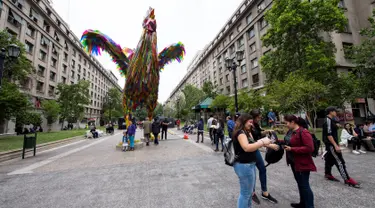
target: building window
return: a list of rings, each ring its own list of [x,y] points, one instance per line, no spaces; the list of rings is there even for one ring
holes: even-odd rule
[[[242,65],[241,68],[241,73],[246,73],[247,71],[246,65]]]
[[[248,80],[247,79],[243,79],[242,82],[242,87],[244,88],[248,87]]]
[[[246,18],[247,25],[248,24],[250,24],[251,23],[253,19],[252,14],[249,14]]]
[[[22,80],[20,84],[21,84],[22,88],[22,89],[26,90],[30,90],[31,88],[30,87],[32,84],[32,80],[29,78],[25,78],[27,79]]]
[[[235,46],[233,43],[229,48],[229,54],[232,55],[235,53]]]
[[[66,84],[66,78],[64,77],[62,77],[62,83],[65,84]]]
[[[27,41],[25,41],[25,47],[26,53],[31,54],[33,53],[34,46],[29,42]]]
[[[47,47],[48,47],[49,42],[50,42],[47,38],[42,35],[41,40],[41,42],[40,42],[42,46],[46,48]]]
[[[15,6],[22,10],[24,1],[14,0],[10,1],[14,4],[15,4]]]
[[[239,39],[238,39],[237,43],[238,49],[241,49],[243,47],[244,43],[244,38],[242,37]]]
[[[50,31],[50,26],[44,19],[43,28],[48,34]]]
[[[55,31],[54,35],[54,39],[58,42],[60,41],[60,39],[56,31]]]
[[[248,33],[248,39],[250,39],[254,37],[255,36],[255,32],[254,27],[253,27],[249,29],[247,33]]]
[[[50,79],[51,81],[55,81],[56,75],[56,73],[51,71],[50,72]]]
[[[226,77],[226,82],[229,82],[229,74],[228,74],[224,77]]]
[[[72,69],[71,72],[71,78],[75,78],[75,73]]]
[[[260,12],[264,10],[266,6],[265,7],[265,2],[263,1],[260,3],[259,3],[257,7],[259,13]]]
[[[349,22],[349,20],[347,20],[347,24],[345,25],[344,30],[343,32],[348,33],[352,33]]]
[[[54,55],[58,55],[58,53],[56,49],[56,47],[53,43],[52,45],[52,52]]]
[[[84,61],[84,66],[86,66],[87,62],[86,58]]]
[[[77,80],[80,81],[81,79],[81,77],[78,73],[77,75]]]
[[[63,64],[62,67],[63,65],[63,73],[66,73],[67,71],[67,65]]]
[[[49,88],[48,92],[49,96],[54,97],[55,95],[55,87],[50,85]]]
[[[40,50],[39,57],[39,58],[41,61],[45,61],[46,57],[46,53],[44,51]]]
[[[259,22],[261,29],[265,28],[268,24],[268,22],[264,19],[266,18],[261,18],[259,21]]]
[[[228,94],[232,93],[231,92],[230,86],[228,86],[226,87],[227,93]]]
[[[35,28],[34,28],[30,25],[28,25],[26,30],[26,34],[30,37],[34,38],[35,36]]]
[[[30,8],[30,11],[29,16],[34,22],[38,23],[39,15],[34,9]]]
[[[237,31],[239,34],[242,30],[242,24],[239,24],[237,27]]]
[[[36,87],[36,91],[39,92],[43,92],[44,88],[44,83],[39,81],[38,80]]]
[[[340,8],[346,8],[345,3],[345,1],[344,0],[340,0],[338,6]]]
[[[258,66],[258,59],[256,58],[251,61],[252,67],[253,68],[259,67]]]
[[[68,54],[64,52],[64,61],[68,61]]]
[[[255,74],[252,76],[253,86],[256,87],[254,86],[259,86],[259,74]]]
[[[67,50],[69,50],[69,47],[66,41],[64,43],[64,48]]]
[[[48,16],[51,16],[52,13],[50,9],[48,8],[46,8],[46,9]]]
[[[222,86],[223,82],[223,78],[220,78],[220,83]]]
[[[45,68],[39,65],[38,66],[37,75],[41,77],[44,77],[45,75]]]
[[[15,26],[18,27],[20,27],[22,23],[22,18],[16,14],[11,11],[13,10],[9,10],[8,16],[8,20],[7,18],[8,22],[9,22]]]
[[[213,68],[216,68],[216,61],[213,61]]]
[[[54,58],[52,58],[51,61],[51,66],[55,68],[56,68],[57,62],[58,61]]]
[[[81,66],[82,65],[78,64],[78,72],[81,72]]]
[[[232,32],[229,36],[229,40],[232,41],[234,37],[234,34]]]
[[[256,44],[254,43],[250,45],[250,53],[252,53],[256,52]]]
[[[80,56],[79,54],[79,60],[81,63],[82,58],[81,54]]]
[[[353,45],[352,43],[347,43],[343,42],[342,44],[343,44],[344,57],[347,59],[351,59],[353,55],[352,51]]]
[[[76,51],[77,50],[73,49],[73,54],[72,54],[75,58],[76,54]]]
[[[74,68],[75,68],[75,60],[72,60],[71,63],[71,67]]]

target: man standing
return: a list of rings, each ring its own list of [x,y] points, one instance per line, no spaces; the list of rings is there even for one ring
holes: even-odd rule
[[[353,187],[357,188],[361,187],[354,179],[350,178],[348,173],[346,169],[345,162],[342,155],[340,147],[338,144],[338,124],[334,119],[337,115],[337,109],[334,107],[328,107],[326,110],[326,114],[327,116],[324,122],[323,127],[322,137],[326,147],[326,154],[324,155],[325,159],[325,178],[332,181],[340,181],[332,175],[332,165],[336,165],[345,183],[346,184]]]
[[[228,116],[227,119],[227,126],[229,137],[232,138],[232,136],[235,124],[234,122],[230,116]]]
[[[274,128],[273,127],[275,126],[276,120],[276,116],[272,109],[270,109],[270,113],[269,111],[267,118],[268,117],[270,127]]]
[[[204,139],[204,125],[202,117],[198,122],[198,126],[197,124],[198,128],[197,139],[196,143],[199,143],[199,137],[201,134],[202,138],[201,143],[203,143]]]
[[[167,140],[167,132],[169,123],[167,118],[165,118],[162,122],[162,131],[161,140],[163,140],[165,134],[165,140]]]
[[[180,119],[177,119],[176,123],[177,127],[177,130],[180,130],[180,122],[181,124]]]
[[[148,116],[145,121],[143,123],[143,129],[144,137],[146,142],[146,146],[149,146],[150,135],[151,131],[151,121],[150,123]]]
[[[211,142],[213,142],[213,136],[212,131],[213,133],[213,128],[211,128],[212,124],[213,119],[214,121],[213,115],[210,115],[210,117],[207,122],[207,128],[209,132],[209,137],[210,135]]]

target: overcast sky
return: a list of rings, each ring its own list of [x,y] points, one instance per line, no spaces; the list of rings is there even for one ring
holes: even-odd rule
[[[149,7],[155,8],[155,14],[157,23],[158,49],[160,51],[165,47],[173,43],[180,41],[184,43],[187,53],[184,61],[180,64],[177,62],[169,65],[161,72],[161,76],[159,90],[159,102],[163,103],[186,73],[188,65],[198,50],[203,49],[216,35],[243,0],[104,0],[53,0],[53,6],[55,9],[69,25],[71,30],[80,38],[85,29],[97,29],[106,34],[123,47],[135,48],[138,42],[142,32],[142,21]],[[104,67],[113,71],[119,79],[120,86],[124,87],[124,78],[120,77],[115,64],[111,61],[110,56],[106,54],[101,57],[97,57]]]

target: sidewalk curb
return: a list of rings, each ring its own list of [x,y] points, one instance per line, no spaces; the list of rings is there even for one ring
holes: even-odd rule
[[[20,157],[21,157],[23,148],[19,149],[18,149],[2,152],[0,152],[0,162],[2,162],[14,159]],[[86,138],[83,136],[75,136],[77,137],[73,137],[61,140],[45,143],[39,144],[36,146],[36,150],[40,150],[40,149],[55,145],[69,142],[73,140],[80,139],[82,140]],[[25,155],[26,154],[30,152],[33,152],[33,149],[26,149],[25,151]]]

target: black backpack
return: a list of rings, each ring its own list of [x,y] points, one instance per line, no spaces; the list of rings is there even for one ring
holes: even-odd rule
[[[267,163],[268,164],[264,167],[270,166],[268,165],[273,164],[279,162],[283,157],[284,153],[284,149],[279,144],[279,149],[276,151],[268,147],[265,156],[265,160]],[[268,137],[272,137],[273,136],[277,141],[277,136],[275,132],[272,132],[270,136]]]
[[[321,145],[321,141],[316,138],[318,137],[314,136],[316,135],[309,132],[312,137],[314,148],[313,152],[311,153],[312,157],[317,157],[319,154],[319,149]],[[302,134],[303,128],[300,132],[300,139],[302,139]]]

